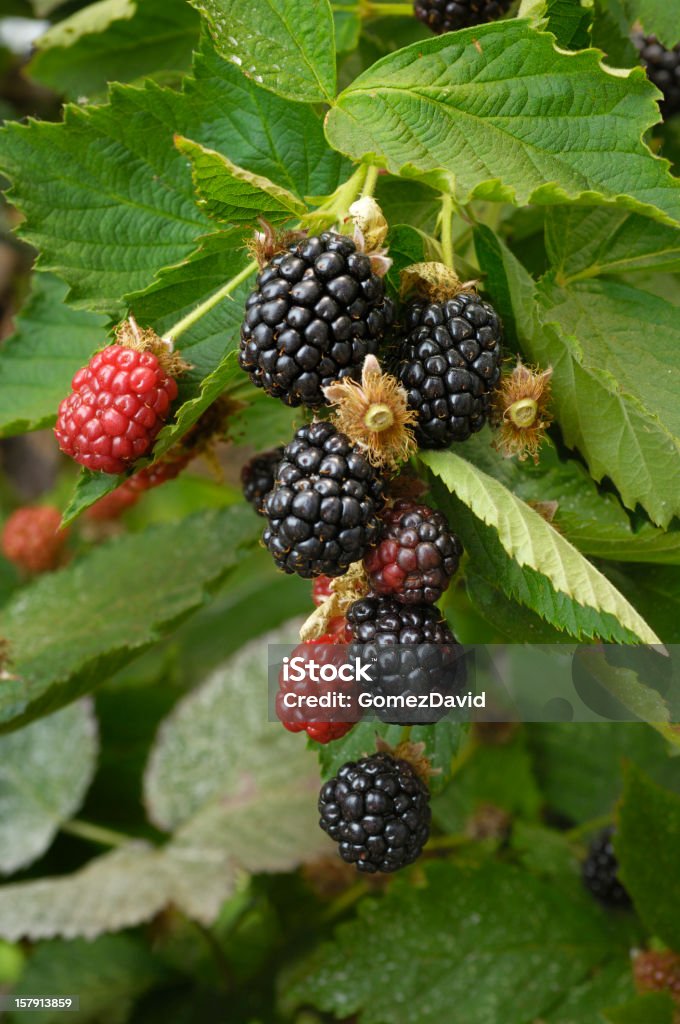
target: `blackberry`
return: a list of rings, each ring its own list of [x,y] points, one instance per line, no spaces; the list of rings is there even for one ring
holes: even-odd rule
[[[406,309],[406,336],[402,342],[399,354],[398,375],[408,394],[408,402],[418,415],[416,437],[421,448],[445,448],[455,441],[464,441],[485,424],[489,409],[490,395],[500,380],[502,324],[493,307],[474,294],[462,293],[443,302],[413,301]]]
[[[242,467],[241,474],[242,489],[245,499],[252,504],[258,514],[263,514],[263,500],[274,485],[277,468],[283,456],[284,448],[280,446],[272,450],[256,455]]]
[[[353,603],[346,613],[353,640],[349,650],[350,658],[359,657],[363,663],[371,663],[371,683],[359,683],[363,692],[380,699],[372,707],[382,721],[395,724],[426,724],[436,722],[452,710],[445,706],[445,699],[461,693],[467,680],[464,650],[457,642],[438,608],[430,604],[404,605],[393,598],[370,595]],[[439,693],[442,698],[441,706],[418,707],[418,699]],[[412,707],[395,704],[393,698],[416,698]]]
[[[378,753],[354,762],[348,762],[341,767],[337,775],[322,787],[319,798],[320,825],[339,845],[340,856],[347,862],[354,863],[359,871],[370,873],[395,871],[415,861],[428,839],[431,817],[429,790],[408,762],[385,753]]]
[[[356,447],[327,420],[301,427],[285,450],[278,468],[275,484],[264,500],[263,512],[269,522],[262,537],[279,568],[306,578],[322,575],[334,577],[344,574],[352,563],[362,559],[369,547],[378,541],[380,527],[378,515],[383,503],[383,480]]]
[[[366,355],[376,353],[379,343],[393,320],[393,303],[385,295],[384,281],[373,273],[369,256],[357,250],[353,239],[331,232],[327,232],[290,245],[260,272],[256,288],[247,299],[238,363],[250,376],[253,383],[291,406],[305,405],[315,407],[325,404],[322,388],[344,377],[358,375]]]
[[[633,34],[633,41],[639,53],[641,62],[646,69],[647,75],[651,82],[663,93],[663,100],[660,105],[661,113],[665,119],[680,112],[680,42],[671,49],[666,49],[654,35],[645,35],[640,32]]]
[[[511,5],[512,0],[415,0],[414,9],[415,16],[437,34],[482,24],[496,20],[506,13]]]
[[[611,906],[626,907],[630,905],[630,897],[618,877],[618,863],[612,841],[614,829],[609,827],[597,835],[590,844],[588,855],[582,866],[582,876],[584,883],[594,896],[603,903]]]
[[[365,567],[368,574],[371,592],[381,595],[391,595],[404,604],[434,603],[441,597],[458,568],[462,549],[459,539],[452,533],[443,514],[426,506],[407,499],[400,499],[382,516],[382,533],[380,543],[365,557]]]

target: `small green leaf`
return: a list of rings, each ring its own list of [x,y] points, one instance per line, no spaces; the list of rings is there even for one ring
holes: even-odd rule
[[[471,510],[477,518],[497,532],[499,541],[507,555],[521,567],[525,567],[545,576],[557,593],[562,594],[588,609],[612,616],[628,631],[647,643],[659,643],[654,632],[635,610],[596,568],[592,565],[562,536],[534,510],[509,491],[499,482],[452,452],[424,452],[419,457],[458,499]]]
[[[106,340],[107,321],[104,317],[83,311],[75,311],[62,304],[67,288],[49,273],[33,275],[33,291],[16,321],[15,333],[5,341],[0,349],[0,436],[7,436],[45,427],[54,420],[59,402],[68,393],[72,376]]]
[[[273,224],[302,216],[307,208],[291,193],[263,177],[236,166],[226,157],[180,136],[175,136],[175,145],[191,162],[193,182],[199,197],[199,205],[211,219],[232,224],[252,224],[260,214]]]
[[[638,996],[625,1004],[601,1011],[604,1018],[609,1024],[674,1024],[675,1018],[676,1004],[670,994],[665,992],[655,992]]]
[[[32,78],[70,99],[77,100],[82,96],[103,93],[109,81],[131,82],[140,77],[160,72],[165,76],[186,71],[191,66],[192,52],[198,41],[200,20],[195,11],[183,0],[101,0],[85,7],[51,27],[36,43],[37,51],[29,65],[28,72]]]
[[[654,34],[666,48],[672,49],[678,43],[678,24],[677,9],[665,0],[623,0],[624,6],[631,23],[636,21],[640,22],[646,34]]]
[[[556,272],[557,283],[565,285],[573,281],[600,275],[627,273],[652,268],[669,271],[680,271],[680,240],[676,229],[660,225],[641,215],[605,208],[578,208],[567,206],[558,206],[547,211],[545,222],[547,254]]]
[[[236,565],[249,545],[253,544],[262,526],[250,510],[242,506],[203,512],[177,523],[162,524],[137,534],[124,536],[97,548],[67,568],[40,579],[21,591],[0,613],[0,633],[9,640],[16,680],[5,685],[0,693],[0,721],[6,730],[14,729],[69,702],[93,688],[203,604],[209,592]]]
[[[239,0],[190,0],[207,20],[217,51],[227,60],[239,67],[245,75],[265,88],[288,98],[307,102],[332,101],[336,85],[334,29],[330,4],[325,0],[312,0],[301,5],[297,0],[252,0],[246,6]]]
[[[125,476],[109,474],[82,469],[76,481],[75,487],[62,516],[62,525],[66,526],[73,522],[87,509],[100,499],[110,493],[124,481]]]
[[[0,873],[10,874],[34,861],[48,849],[61,824],[69,819],[79,808],[94,774],[97,752],[97,727],[91,705],[87,702],[80,702],[12,734],[0,737]]]
[[[534,30],[527,20],[516,19],[446,34],[405,48],[382,59],[345,89],[327,117],[326,131],[331,145],[357,160],[367,156],[394,172],[423,175],[443,171],[455,176],[457,196],[463,203],[474,197],[522,203],[552,204],[570,199],[619,204],[676,225],[680,219],[680,185],[641,142],[641,134],[659,119],[654,90],[640,68],[626,74],[607,72],[594,49],[571,55],[555,49],[551,35]]]
[[[569,900],[555,880],[545,881],[506,865],[488,862],[478,869],[447,863],[431,863],[421,868],[417,886],[407,877],[396,879],[383,900],[363,900],[356,919],[337,928],[336,938],[308,956],[290,976],[284,994],[286,1010],[305,1003],[344,1019],[358,1013],[365,1024],[399,1020],[400,1024],[440,1024],[451,1017],[451,1007],[464,1024],[523,1024],[543,1018],[604,965],[627,962],[628,929],[601,910],[587,893],[570,890]],[[385,971],[376,967],[389,967],[390,984],[385,984]]]
[[[650,932],[674,949],[680,948],[680,917],[677,910],[680,905],[680,795],[661,788],[632,764],[627,769],[615,843],[622,881],[630,894],[641,917]]]

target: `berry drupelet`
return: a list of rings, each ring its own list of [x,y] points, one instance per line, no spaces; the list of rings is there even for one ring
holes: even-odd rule
[[[96,354],[73,376],[71,393],[60,403],[55,433],[62,451],[89,469],[114,474],[122,473],[141,457],[148,454],[158,433],[168,417],[170,407],[178,393],[177,382],[163,368],[156,354],[113,343]]]
[[[383,514],[381,539],[378,545],[367,554],[364,563],[371,591],[378,595],[391,595],[404,604],[434,603],[441,597],[458,568],[462,550],[461,542],[451,531],[442,513],[407,499],[400,499]]]
[[[680,42],[671,49],[666,49],[654,35],[646,35],[639,32],[634,34],[633,41],[640,55],[641,62],[646,69],[647,75],[651,82],[663,93],[663,100],[660,105],[663,117],[666,119],[680,112]]]
[[[256,455],[243,466],[241,472],[241,480],[244,497],[255,509],[258,514],[263,514],[263,502],[267,494],[274,486],[277,468],[283,456],[284,448],[281,446],[275,449]]]
[[[612,842],[614,829],[610,826],[594,838],[590,845],[587,857],[582,866],[582,876],[585,885],[596,898],[606,905],[622,907],[630,906],[630,897],[618,877],[618,862]]]
[[[438,608],[432,604],[405,605],[390,597],[368,596],[352,603],[347,612],[347,620],[352,633],[353,643],[350,647],[350,656],[371,664],[371,683],[362,683],[363,692],[382,698],[399,697],[427,697],[434,692],[445,698],[461,693],[467,681],[467,672],[464,649],[456,640]],[[376,715],[383,721],[405,725],[434,723],[450,711],[443,703],[441,707],[375,707]]]
[[[512,0],[415,0],[414,11],[417,18],[438,34],[478,25],[496,20],[509,11]]]
[[[379,534],[378,514],[383,504],[384,482],[355,446],[327,420],[301,427],[284,451],[284,456],[278,467],[275,484],[264,500],[263,511],[268,523],[262,538],[281,570],[308,578],[324,574],[331,577],[343,575],[353,562],[361,560],[370,546],[377,542]]]
[[[359,871],[370,873],[395,871],[415,861],[428,839],[431,818],[429,790],[408,762],[385,753],[380,753],[343,765],[336,776],[322,787],[319,798],[320,827],[338,843],[341,857],[348,863],[354,863]]]
[[[241,333],[239,364],[249,375],[254,384],[291,406],[319,407],[327,402],[321,389],[346,376],[358,376],[366,355],[374,354],[393,318],[393,303],[386,297],[384,281],[373,272],[370,257],[357,249],[353,239],[331,232],[325,232],[290,245],[268,263],[257,278],[257,287],[248,298]]]
[[[485,424],[489,410],[490,396],[498,384],[501,374],[501,323],[492,306],[473,293],[461,292],[454,297],[440,302],[415,300],[406,308],[406,335],[400,345],[398,375],[407,392],[409,405],[418,415],[416,438],[421,448],[444,448],[456,441],[464,441]]]

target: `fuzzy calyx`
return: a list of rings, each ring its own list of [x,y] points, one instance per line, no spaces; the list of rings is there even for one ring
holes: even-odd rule
[[[506,457],[518,456],[519,461],[524,461],[530,455],[537,464],[539,448],[553,419],[548,407],[551,395],[550,381],[552,374],[552,368],[543,371],[526,366],[518,359],[517,365],[502,381],[495,395],[492,411],[492,421],[497,430],[494,446]]]
[[[261,269],[270,262],[273,257],[285,251],[290,245],[303,239],[308,234],[303,230],[296,230],[278,231],[267,221],[262,216],[257,220],[261,227],[246,243],[246,249],[250,257],[256,261]]]
[[[189,369],[189,364],[183,360],[179,354],[173,350],[173,344],[170,338],[161,338],[151,328],[141,329],[131,313],[117,328],[115,334],[116,343],[124,347],[143,352],[150,352],[155,355],[163,371],[169,376],[176,378]]]
[[[376,356],[370,355],[364,360],[361,383],[346,378],[325,388],[324,394],[330,404],[334,407],[333,418],[338,430],[347,435],[351,442],[361,450],[371,465],[395,470],[401,462],[405,461],[417,450],[412,428],[418,419],[416,413],[408,407],[406,391],[392,374],[383,373]]]
[[[332,619],[345,616],[350,605],[366,596],[368,589],[368,582],[362,561],[358,561],[352,564],[344,576],[333,578],[330,585],[331,595],[315,609],[303,624],[299,632],[300,640],[304,642],[319,638],[328,632],[328,626]]]
[[[412,295],[434,302],[441,302],[455,297],[462,292],[474,293],[476,281],[461,282],[459,277],[453,269],[440,262],[424,262],[414,264],[402,271],[400,293],[402,298]]]
[[[400,742],[393,747],[388,744],[381,736],[376,735],[376,751],[388,753],[397,759],[406,760],[426,785],[431,777],[441,774],[441,769],[434,769],[430,761],[425,754],[426,746],[424,742],[414,743],[407,739]]]

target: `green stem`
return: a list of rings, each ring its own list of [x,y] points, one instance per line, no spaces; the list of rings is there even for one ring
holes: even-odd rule
[[[370,2],[365,2],[363,9],[367,16],[413,16],[413,3],[409,2],[394,2],[390,3]]]
[[[241,272],[227,282],[212,295],[183,318],[171,328],[166,335],[174,341],[176,339],[209,312],[225,298],[229,296],[244,281],[259,269],[258,262],[252,261]]]
[[[61,824],[61,831],[96,844],[111,847],[118,847],[133,842],[135,837],[80,819],[74,819]]]
[[[610,813],[587,821],[563,833],[568,841],[577,841],[591,832],[599,831],[612,823],[614,814]]]
[[[380,169],[376,166],[369,166],[367,172],[363,188],[361,194],[362,197],[369,197],[373,196],[377,183]]]
[[[338,917],[368,892],[368,887],[365,882],[361,881],[351,886],[343,892],[327,907],[322,916],[324,921],[331,921]]]
[[[447,267],[454,269],[454,257],[452,231],[453,205],[452,196],[443,193],[441,201],[440,224],[440,237],[443,261]]]
[[[400,734],[399,743],[405,743],[409,742],[412,728],[411,726],[403,726]]]

